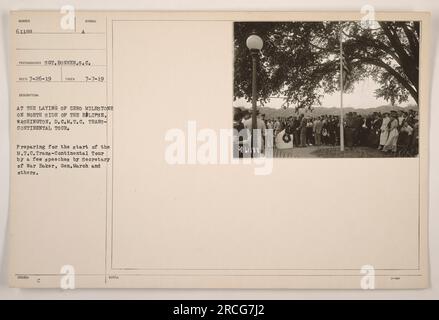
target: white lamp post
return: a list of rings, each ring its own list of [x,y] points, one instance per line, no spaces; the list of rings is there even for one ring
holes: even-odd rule
[[[257,100],[257,58],[259,53],[263,46],[263,41],[257,34],[252,34],[247,38],[246,43],[247,46],[250,51],[252,58],[252,131],[251,148],[251,152],[252,158],[254,153],[254,139],[255,135],[253,133],[257,128],[257,118],[256,120],[257,112],[256,106]]]

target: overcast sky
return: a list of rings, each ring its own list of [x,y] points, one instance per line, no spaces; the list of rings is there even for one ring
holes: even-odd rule
[[[366,80],[356,83],[354,91],[349,94],[345,93],[343,96],[343,107],[364,108],[368,108],[391,104],[384,100],[375,98],[374,92],[378,87],[376,83],[371,79],[366,79]],[[336,92],[332,95],[326,95],[321,100],[322,104],[321,107],[340,107],[340,92]],[[266,107],[276,108],[280,108],[284,102],[283,99],[276,98],[265,104]],[[238,99],[233,106],[250,108],[252,104],[242,99]],[[410,97],[408,102],[401,104],[401,106],[406,106],[412,104],[416,104],[414,100]]]

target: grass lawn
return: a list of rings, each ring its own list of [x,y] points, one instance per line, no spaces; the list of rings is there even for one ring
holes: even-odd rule
[[[340,151],[340,147],[338,146],[336,147],[331,147],[321,148],[312,152],[311,154],[317,157],[328,158],[374,158],[395,157],[390,153],[386,153],[382,151],[368,147],[359,147],[349,148],[345,147],[345,152]]]

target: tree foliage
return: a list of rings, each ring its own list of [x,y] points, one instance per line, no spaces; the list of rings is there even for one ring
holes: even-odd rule
[[[299,108],[319,105],[323,95],[339,90],[340,66],[340,34],[343,40],[343,54],[350,71],[344,89],[348,91],[352,90],[356,82],[371,77],[380,85],[375,93],[376,97],[380,97],[393,104],[407,101],[410,96],[418,103],[419,22],[380,22],[370,28],[356,22],[236,22],[234,31],[235,61],[234,98],[251,99],[251,57],[246,46],[246,38],[254,32],[264,40],[264,46],[259,57],[258,70],[258,88],[259,100],[262,104],[274,96],[284,96],[286,105],[293,105]]]

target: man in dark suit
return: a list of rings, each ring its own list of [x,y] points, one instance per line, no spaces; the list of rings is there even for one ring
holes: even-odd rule
[[[299,120],[295,115],[292,120],[291,129],[292,129],[293,139],[293,145],[295,146],[299,146],[300,144],[300,122]]]
[[[307,146],[306,141],[307,120],[304,116],[303,113],[301,116],[300,114],[300,145],[301,147],[305,147]]]
[[[355,118],[352,112],[348,112],[346,116],[345,135],[345,143],[346,147],[351,148],[353,147],[354,143],[354,138],[355,122]]]

